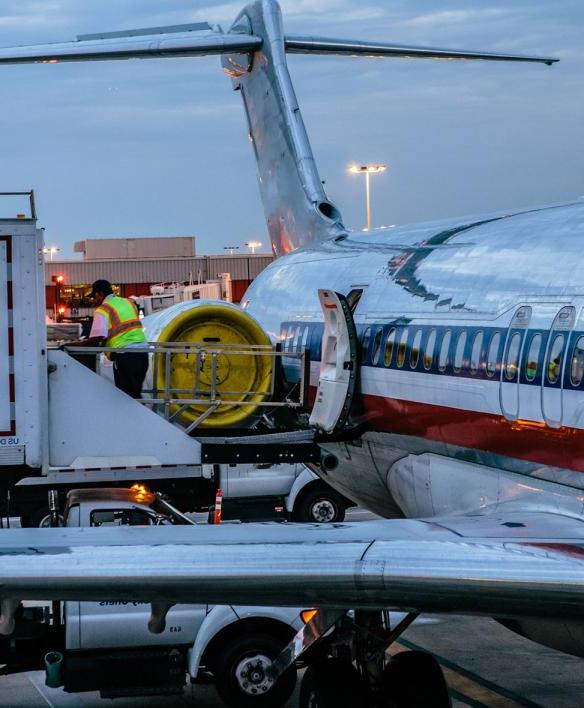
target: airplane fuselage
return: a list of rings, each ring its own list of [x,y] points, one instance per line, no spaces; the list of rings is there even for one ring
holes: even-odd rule
[[[311,385],[317,386],[324,319],[316,293],[320,287],[346,294],[363,291],[353,312],[360,345],[359,385],[351,420],[360,434],[350,443],[328,443],[325,448],[338,458],[338,466],[327,473],[327,480],[346,495],[385,516],[429,516],[518,497],[528,489],[569,490],[568,497],[578,499],[584,486],[584,265],[582,256],[584,202],[514,214],[426,224],[354,234],[298,250],[275,261],[250,287],[242,304],[287,351],[311,350]],[[460,494],[452,495],[452,484],[457,483]]]

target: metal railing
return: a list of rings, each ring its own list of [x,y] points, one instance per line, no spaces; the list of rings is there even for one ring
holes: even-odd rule
[[[185,426],[185,432],[189,433],[221,407],[250,407],[302,409],[306,406],[309,373],[308,364],[308,350],[297,352],[282,351],[277,347],[269,345],[234,345],[167,342],[161,343],[156,342],[121,349],[108,347],[78,347],[63,345],[63,349],[75,358],[93,357],[94,367],[82,361],[98,374],[103,374],[104,356],[113,353],[117,356],[142,352],[149,353],[150,365],[141,399],[136,399],[171,422],[180,422],[181,417],[192,407],[204,407],[203,412]],[[249,365],[249,357],[268,359],[264,364],[264,373],[259,375],[263,384],[256,390],[231,390],[222,387],[222,382],[226,380],[225,367],[241,366]],[[298,381],[291,388],[283,389],[279,386],[278,376],[284,358],[296,362],[299,374]],[[180,388],[170,386],[174,367],[177,362],[177,357],[184,357],[180,362],[181,374],[187,378],[188,386]]]
[[[15,192],[0,192],[0,197],[27,197],[29,204],[30,217],[26,217],[25,214],[20,215],[16,218],[30,218],[36,220],[37,216],[36,211],[34,189],[29,191]]]

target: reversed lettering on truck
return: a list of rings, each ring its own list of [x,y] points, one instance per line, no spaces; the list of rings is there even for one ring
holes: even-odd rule
[[[0,437],[0,447],[5,446],[3,447],[9,446],[7,447],[14,446],[19,446],[21,443],[19,438],[17,437],[9,436],[11,437]]]

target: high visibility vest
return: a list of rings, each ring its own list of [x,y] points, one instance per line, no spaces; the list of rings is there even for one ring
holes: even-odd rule
[[[95,313],[105,316],[108,324],[108,333],[106,346],[114,348],[124,348],[130,344],[143,342],[147,341],[142,324],[140,320],[137,307],[131,300],[117,296],[110,297],[96,309]]]

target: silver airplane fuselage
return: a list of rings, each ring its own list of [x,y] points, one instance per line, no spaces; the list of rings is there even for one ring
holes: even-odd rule
[[[324,287],[343,294],[363,290],[353,314],[360,345],[359,386],[351,421],[359,432],[352,442],[324,443],[325,449],[337,456],[337,468],[321,473],[340,491],[383,516],[428,516],[517,499],[528,490],[562,497],[563,492],[581,508],[584,463],[584,261],[582,256],[584,201],[515,213],[454,220],[354,233],[300,249],[276,260],[249,287],[242,304],[287,352],[310,348],[312,388],[318,384],[323,317],[316,290]],[[291,362],[285,369],[292,380],[296,375]]]

